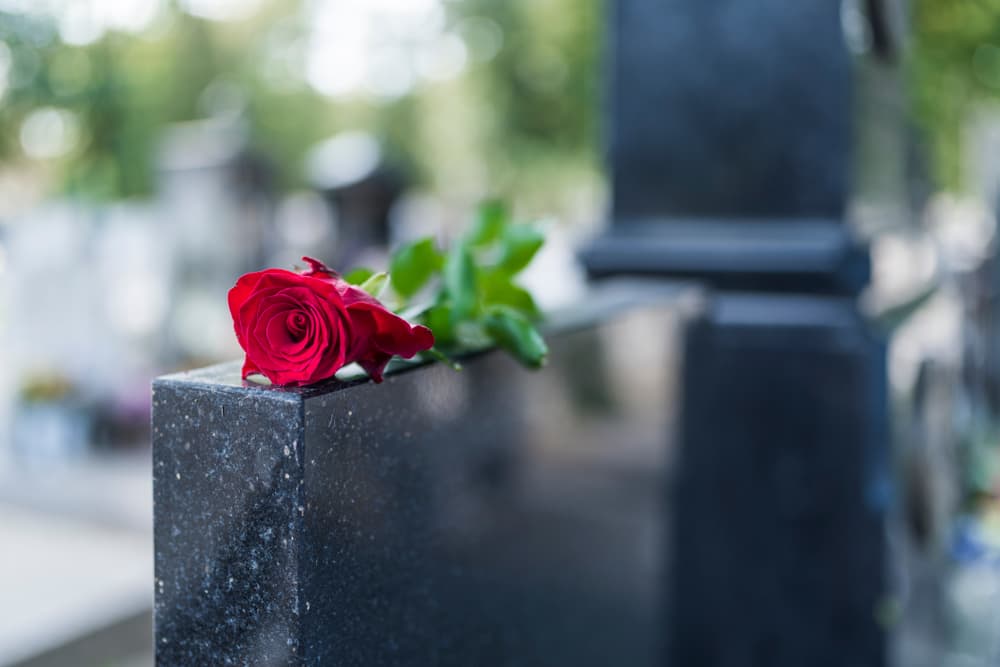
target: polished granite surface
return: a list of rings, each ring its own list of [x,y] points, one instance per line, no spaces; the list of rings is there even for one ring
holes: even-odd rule
[[[661,299],[595,299],[589,312],[618,313],[610,322],[592,316],[567,318],[550,338],[552,360],[540,373],[524,370],[503,354],[487,353],[468,359],[460,373],[438,365],[399,371],[379,386],[368,382],[331,383],[317,388],[285,390],[243,383],[234,364],[160,379],[154,385],[155,612],[157,657],[160,665],[655,665],[662,655],[667,481],[672,440],[679,333],[690,304],[676,290]]]

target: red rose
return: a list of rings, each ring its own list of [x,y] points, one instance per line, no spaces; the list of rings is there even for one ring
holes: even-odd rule
[[[317,260],[305,257],[312,269],[302,274],[280,269],[271,269],[243,275],[229,292],[228,301],[237,338],[245,353],[242,377],[259,372],[278,385],[305,385],[332,377],[337,370],[352,362],[358,362],[377,383],[382,381],[384,368],[393,355],[408,357],[433,346],[434,340],[430,330],[422,326],[414,326],[388,310],[377,300],[358,288],[347,283]]]

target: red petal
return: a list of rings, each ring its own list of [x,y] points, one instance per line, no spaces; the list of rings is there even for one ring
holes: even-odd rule
[[[303,256],[302,260],[309,264],[311,268],[301,275],[312,277],[320,277],[339,278],[339,274],[335,271],[326,266],[323,262],[307,256]]]
[[[242,368],[241,375],[242,379],[246,379],[249,375],[262,373],[253,363],[248,357],[246,357]]]

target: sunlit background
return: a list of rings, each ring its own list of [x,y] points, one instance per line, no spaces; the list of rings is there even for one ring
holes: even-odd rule
[[[238,273],[265,265],[289,266],[306,250],[333,262],[356,263],[399,239],[461,225],[472,204],[486,196],[508,196],[525,215],[547,215],[577,238],[594,227],[601,215],[604,192],[598,149],[600,10],[596,3],[514,3],[375,0],[368,2],[305,2],[254,0],[68,0],[64,2],[3,2],[0,6],[0,214],[4,279],[4,414],[13,419],[13,450],[30,458],[86,451],[96,441],[111,449],[145,437],[147,381],[155,373],[237,354],[220,296]],[[37,433],[31,413],[56,404],[66,417],[58,423],[42,418],[49,435]]]
[[[602,161],[604,2],[594,0],[0,0],[0,430],[0,666],[147,609],[150,575],[149,382],[155,375],[239,356],[223,296],[238,274],[268,266],[291,266],[306,251],[342,268],[383,262],[387,247],[422,233],[447,235],[466,222],[470,208],[483,197],[504,196],[522,219],[550,219],[550,243],[533,278],[545,305],[577,295],[582,275],[572,262],[573,250],[604,226],[608,189]],[[862,136],[855,215],[859,228],[876,238],[867,221],[904,218],[937,230],[934,250],[904,235],[875,239],[876,275],[884,295],[917,273],[978,264],[992,246],[1000,181],[1000,3],[980,0],[913,0],[904,59],[905,89],[898,101],[913,127],[923,198],[895,210],[876,196],[907,179],[881,170],[885,136]],[[952,283],[938,292],[938,314],[893,349],[892,382],[898,387],[913,385],[921,345],[939,345],[947,358],[961,333],[948,328],[962,304]],[[993,450],[984,450],[967,476],[985,491],[995,485]],[[995,440],[996,427],[971,406],[965,424],[973,439]],[[874,69],[859,84],[878,91],[881,75]],[[149,664],[141,644],[127,664]],[[851,2],[845,2],[845,26],[851,35]]]
[[[605,190],[600,164],[598,127],[602,8],[592,1],[290,0],[0,0],[0,371],[0,664],[4,665],[147,612],[151,571],[149,443],[149,382],[157,374],[239,356],[224,298],[236,275],[268,266],[292,266],[306,251],[344,270],[361,263],[380,266],[388,246],[418,234],[447,232],[465,223],[472,206],[485,196],[505,196],[524,217],[549,217],[554,231],[546,262],[570,273],[549,296],[557,300],[572,292],[571,244],[592,231],[601,219]],[[110,642],[109,655],[149,663],[144,631],[129,645],[127,624]]]

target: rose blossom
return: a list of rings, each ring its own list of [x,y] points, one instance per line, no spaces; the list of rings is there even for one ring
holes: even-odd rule
[[[243,275],[229,292],[228,301],[237,338],[245,353],[242,377],[260,373],[278,385],[305,385],[329,378],[347,363],[358,362],[376,382],[382,382],[384,369],[392,355],[408,358],[434,345],[432,332],[424,326],[412,325],[387,309],[377,300],[359,288],[346,283],[338,274],[316,260],[304,256],[311,269],[301,274],[281,269],[271,269]]]

